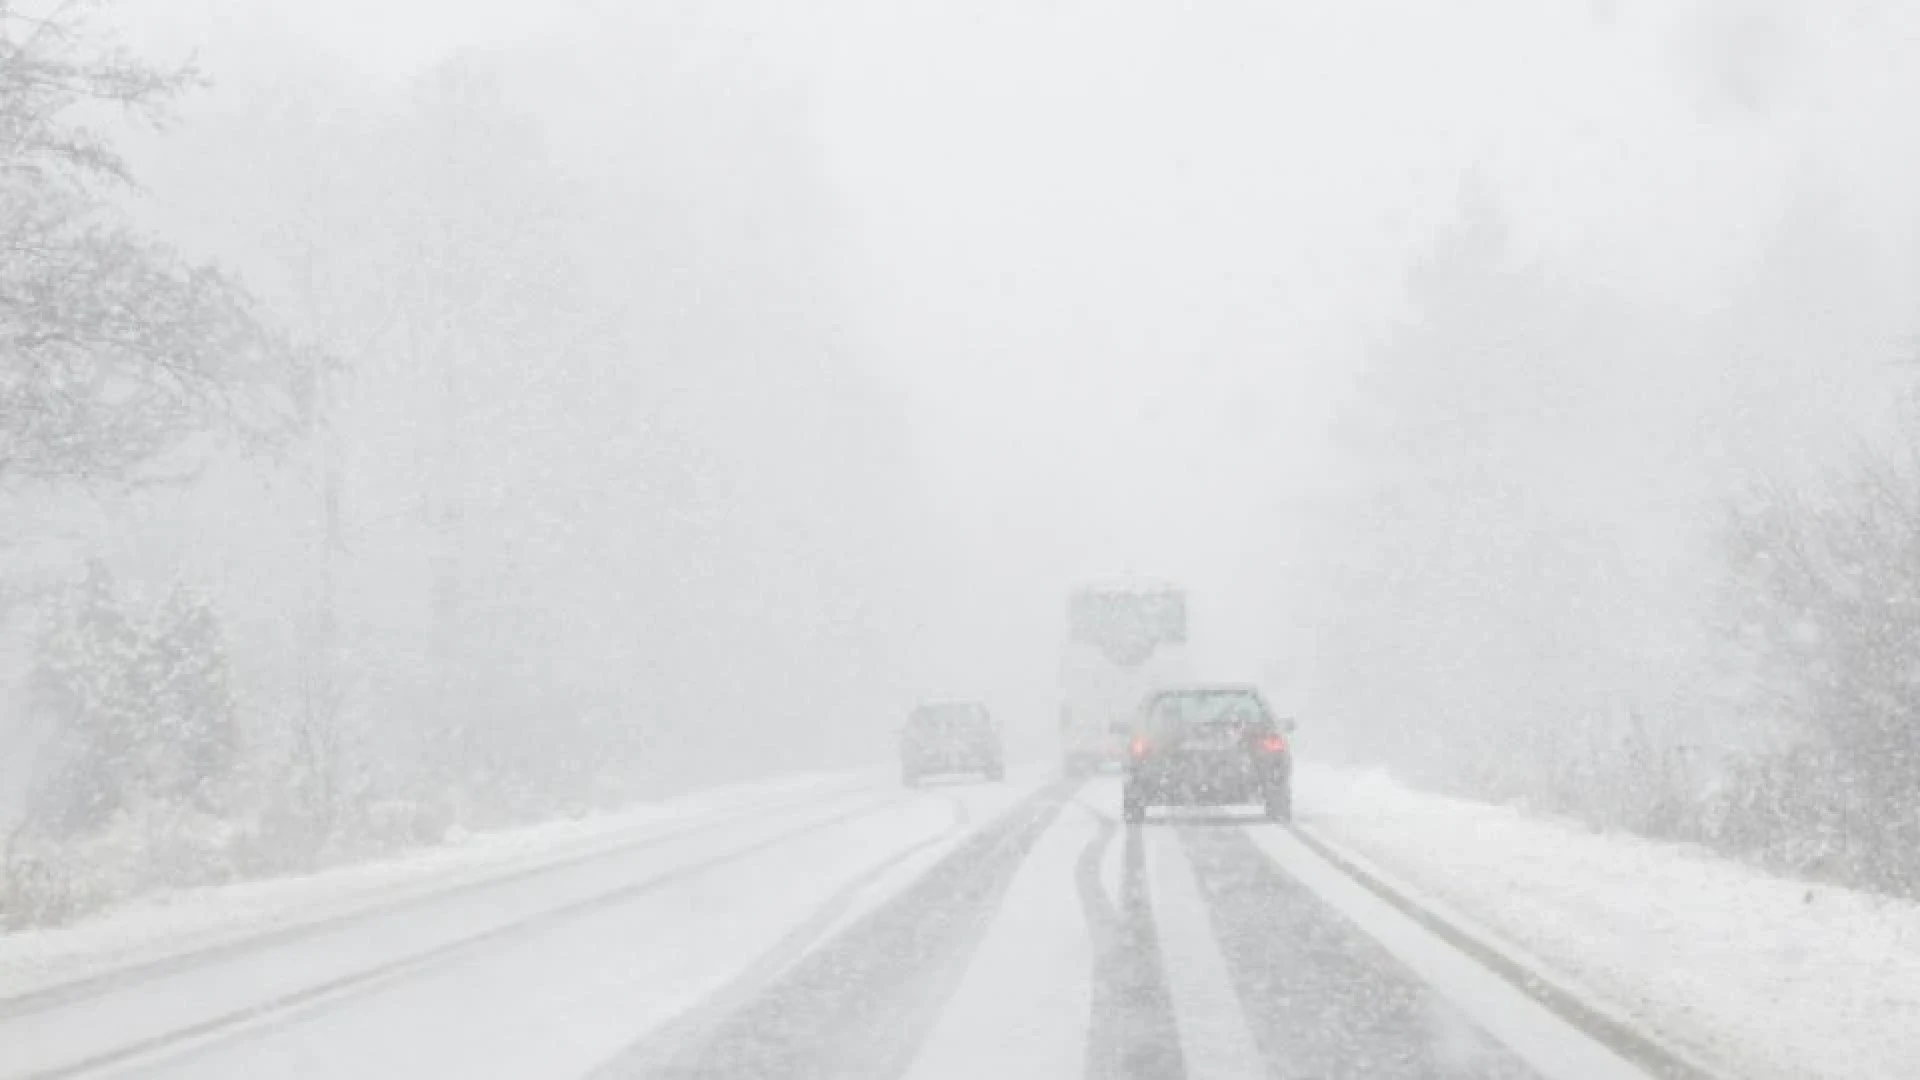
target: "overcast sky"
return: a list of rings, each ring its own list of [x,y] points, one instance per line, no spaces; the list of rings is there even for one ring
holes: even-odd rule
[[[1299,500],[1336,486],[1326,431],[1368,346],[1401,313],[1404,274],[1478,168],[1513,215],[1517,253],[1602,286],[1680,311],[1711,312],[1740,281],[1794,187],[1814,183],[1897,237],[1914,237],[1915,205],[1891,164],[1920,159],[1920,134],[1898,122],[1914,86],[1896,60],[1911,23],[1886,4],[1487,0],[1447,5],[1387,0],[1289,4],[878,0],[537,4],[493,0],[130,0],[150,47],[199,50],[213,76],[265,62],[253,46],[271,38],[331,52],[347,77],[397,81],[464,47],[599,46],[636,33],[692,65],[713,42],[758,64],[768,87],[800,104],[837,204],[834,244],[847,319],[868,360],[912,395],[931,497],[977,563],[962,589],[1049,614],[1069,579],[1126,570],[1190,583],[1225,667],[1261,664],[1263,607],[1278,602]],[[1881,283],[1912,281],[1911,243],[1895,244],[1868,276]],[[1855,386],[1836,393],[1826,431],[1881,391]],[[1041,646],[1055,630],[1038,616],[1017,620]]]

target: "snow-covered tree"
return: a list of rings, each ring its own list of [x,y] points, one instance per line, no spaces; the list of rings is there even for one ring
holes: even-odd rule
[[[84,579],[58,599],[47,613],[38,642],[30,682],[29,708],[36,714],[37,728],[48,733],[47,745],[37,757],[42,763],[30,800],[27,827],[32,831],[57,836],[83,833],[103,826],[123,807],[133,787],[134,755],[142,719],[134,681],[142,650],[141,634],[128,616],[109,569],[98,561],[91,564]]]
[[[96,560],[84,578],[49,608],[37,648],[29,701],[49,739],[28,822],[31,829],[57,836],[84,833],[107,824],[119,810],[141,801],[155,799],[213,809],[238,758],[238,732],[225,648],[217,616],[203,596],[177,585],[160,605],[144,609],[117,589],[111,572]]]
[[[129,480],[166,472],[164,458],[194,436],[216,430],[258,441],[284,435],[300,394],[293,350],[259,319],[243,289],[217,269],[188,263],[167,246],[130,228],[112,199],[132,186],[131,170],[94,123],[108,107],[155,121],[193,80],[191,73],[162,71],[137,62],[87,19],[92,4],[61,4],[37,15],[0,3],[0,482]]]
[[[1904,454],[1874,453],[1812,495],[1772,486],[1737,504],[1730,513],[1721,626],[1728,642],[1737,702],[1751,721],[1756,749],[1731,796],[1727,842],[1788,864],[1796,871],[1819,869],[1908,894],[1920,889],[1920,801],[1913,780],[1920,772],[1920,465],[1920,433]]]
[[[1674,481],[1661,408],[1638,397],[1659,363],[1633,335],[1650,318],[1527,257],[1512,241],[1492,186],[1476,178],[1464,187],[1456,220],[1440,233],[1408,279],[1407,315],[1376,342],[1343,429],[1348,499],[1326,517],[1318,620],[1323,712],[1340,719],[1342,737],[1356,753],[1388,757],[1423,779],[1491,794],[1562,798],[1596,813],[1652,804],[1644,792],[1613,797],[1637,763],[1667,751],[1656,734],[1678,666],[1670,637],[1692,617],[1669,582],[1687,534],[1667,513]]]
[[[143,783],[154,796],[190,802],[213,810],[222,802],[220,787],[239,759],[239,734],[225,642],[218,615],[204,594],[177,583],[151,618],[141,644],[134,688],[141,713],[140,736],[144,750]]]
[[[290,323],[341,358],[325,415],[335,449],[302,504],[316,582],[297,602],[336,612],[334,648],[286,643],[337,665],[286,661],[273,701],[298,701],[295,743],[360,757],[381,793],[461,789],[474,807],[498,795],[524,815],[562,791],[637,792],[724,773],[866,754],[885,737],[912,643],[915,473],[902,405],[864,364],[834,295],[829,211],[801,124],[747,65],[734,72],[718,61],[690,75],[583,46],[579,50],[464,53],[387,96],[277,81],[265,95],[241,94],[153,148],[150,167],[184,224],[215,237]],[[788,736],[776,745],[750,736],[777,713]]]

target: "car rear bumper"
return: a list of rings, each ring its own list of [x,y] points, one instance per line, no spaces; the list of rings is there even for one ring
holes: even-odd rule
[[[993,770],[1002,767],[999,757],[983,756],[968,757],[906,758],[902,761],[903,770],[918,775],[937,775],[951,773],[974,773]]]
[[[1225,778],[1211,778],[1145,775],[1130,770],[1125,777],[1124,794],[1128,801],[1160,806],[1220,806],[1265,803],[1271,794],[1288,789],[1290,778],[1282,772]]]
[[[1169,806],[1221,806],[1261,804],[1267,799],[1268,789],[1262,788],[1232,789],[1174,789],[1156,788],[1144,789],[1130,788],[1127,793],[1128,800],[1150,805]]]

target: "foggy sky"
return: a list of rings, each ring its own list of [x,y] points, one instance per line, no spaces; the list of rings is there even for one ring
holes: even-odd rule
[[[569,49],[619,33],[642,35],[635,62],[699,65],[702,39],[762,58],[765,85],[803,117],[832,197],[833,286],[859,356],[912,402],[923,494],[960,570],[947,582],[941,639],[977,680],[1038,702],[1051,675],[1061,592],[1075,578],[1128,571],[1189,583],[1212,668],[1294,680],[1313,635],[1286,617],[1315,558],[1299,541],[1301,514],[1345,481],[1329,434],[1371,346],[1404,311],[1404,275],[1455,209],[1464,178],[1476,168],[1499,192],[1519,257],[1639,302],[1677,332],[1671,362],[1635,366],[1627,397],[1687,402],[1656,422],[1674,430],[1711,427],[1777,466],[1815,456],[1876,416],[1887,396],[1886,367],[1912,317],[1920,131],[1904,119],[1917,79],[1895,62],[1914,21],[1894,4],[1574,2],[1264,4],[856,2],[617,5],[402,1],[141,0],[142,41],[161,50],[196,46],[210,76],[259,80],[259,56],[309,53],[343,85],[404,78],[461,49]],[[1862,240],[1820,273],[1853,307],[1812,336],[1837,352],[1768,355],[1766,332],[1733,380],[1720,355],[1693,366],[1688,349],[1723,350],[1698,323],[1725,314],[1792,207],[1807,199]],[[575,128],[615,130],[629,118],[588,99],[547,105]],[[1673,435],[1695,458],[1656,465],[1700,470],[1720,436]],[[1629,520],[1643,513],[1629,481],[1604,512]]]

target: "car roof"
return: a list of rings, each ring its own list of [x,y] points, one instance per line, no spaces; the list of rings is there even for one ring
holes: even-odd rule
[[[1109,577],[1091,578],[1075,583],[1073,592],[1144,593],[1175,592],[1184,591],[1183,587],[1171,580],[1137,575],[1122,574]]]
[[[921,709],[962,707],[975,707],[985,709],[985,703],[979,699],[961,698],[932,698],[919,700],[914,706],[916,710]]]
[[[1242,694],[1258,697],[1262,696],[1257,684],[1241,682],[1195,682],[1164,686],[1153,691],[1149,697],[1218,695],[1223,694]]]

